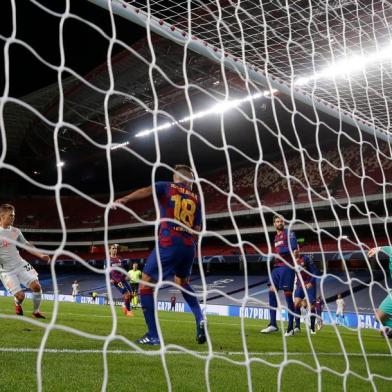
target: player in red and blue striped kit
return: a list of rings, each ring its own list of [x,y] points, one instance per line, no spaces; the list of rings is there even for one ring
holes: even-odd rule
[[[122,309],[124,314],[128,317],[134,317],[130,304],[132,296],[132,289],[130,284],[127,280],[127,275],[116,269],[110,269],[110,280],[113,286],[121,293],[123,297],[124,305]],[[118,244],[112,244],[109,249],[110,260],[109,267],[125,268],[126,267],[122,259],[117,255],[118,249]]]
[[[278,331],[276,320],[277,298],[277,291],[283,290],[286,300],[288,311],[288,328],[284,336],[292,336],[294,333],[293,323],[294,319],[294,310],[293,293],[295,277],[294,262],[294,258],[293,253],[298,247],[295,233],[285,228],[284,220],[278,216],[273,216],[273,222],[276,232],[274,241],[275,251],[275,256],[270,277],[269,301],[270,309],[270,324],[264,329],[260,333],[270,333]]]
[[[141,302],[148,331],[143,337],[137,340],[138,344],[160,345],[156,324],[154,309],[153,284],[159,280],[159,274],[158,263],[161,262],[162,272],[162,279],[165,280],[174,275],[175,282],[181,286],[184,299],[188,304],[194,314],[196,322],[196,339],[199,344],[205,343],[206,339],[205,330],[205,323],[197,297],[189,282],[191,270],[195,255],[195,233],[201,231],[201,207],[198,195],[192,191],[193,173],[187,165],[176,165],[172,182],[157,182],[154,186],[159,205],[161,222],[160,221],[158,247],[154,249],[148,258],[144,268],[140,285],[140,292]],[[140,200],[151,196],[153,192],[152,185],[138,190],[116,201],[117,203],[124,204],[130,201]]]
[[[315,318],[316,320],[315,309],[317,285],[316,277],[319,273],[318,269],[312,260],[307,255],[300,255],[299,250],[294,251],[295,261],[300,270],[299,271],[296,284],[296,288],[294,294],[294,303],[296,316],[295,319],[295,325],[294,332],[300,332],[300,325],[301,303],[304,298],[308,304],[308,309],[310,309],[311,334],[315,334]],[[304,294],[306,289],[307,296]]]

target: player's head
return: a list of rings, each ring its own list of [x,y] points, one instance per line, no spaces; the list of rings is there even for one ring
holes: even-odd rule
[[[2,226],[3,227],[7,227],[11,226],[14,222],[15,218],[15,207],[10,204],[3,204],[1,205],[0,206],[0,222]]]
[[[77,280],[76,281],[75,279],[74,284],[77,284]]]
[[[192,170],[189,166],[181,164],[174,166],[175,173],[174,171],[173,178],[173,182],[178,183],[182,183],[189,187],[190,188],[192,188],[194,177],[193,171]]]
[[[274,215],[273,220],[273,224],[276,230],[281,231],[284,229],[285,224],[283,218],[277,215]]]
[[[132,267],[134,271],[136,271],[138,267],[138,263],[133,263]]]
[[[115,257],[117,256],[118,248],[118,244],[111,244],[109,250],[110,255],[111,257]]]
[[[340,294],[338,294],[337,298],[340,299],[342,298],[342,295]]]

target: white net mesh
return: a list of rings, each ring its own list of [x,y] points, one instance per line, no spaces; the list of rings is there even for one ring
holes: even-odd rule
[[[294,384],[303,389],[390,390],[392,374],[382,361],[392,353],[389,342],[364,329],[380,327],[374,315],[389,286],[387,268],[381,256],[370,261],[365,254],[375,245],[390,245],[388,230],[392,162],[389,141],[389,117],[391,48],[389,26],[392,5],[384,1],[281,2],[232,1],[123,1],[89,0],[104,8],[110,24],[105,29],[72,11],[70,0],[60,12],[33,0],[29,3],[58,22],[60,63],[47,62],[33,46],[18,38],[16,21],[10,35],[0,35],[4,44],[5,86],[0,103],[2,141],[1,170],[13,173],[38,189],[51,191],[51,198],[32,199],[28,193],[16,203],[19,214],[27,217],[32,208],[40,212],[40,223],[32,229],[26,219],[22,228],[26,236],[35,235],[35,245],[51,249],[55,262],[50,266],[55,303],[47,325],[24,317],[23,321],[44,330],[37,348],[23,342],[15,347],[5,340],[0,348],[1,353],[35,353],[37,389],[55,389],[55,371],[44,357],[58,354],[60,363],[68,361],[66,355],[75,355],[74,369],[60,366],[61,371],[81,374],[76,387],[85,390],[92,387],[85,381],[98,369],[76,370],[80,356],[102,354],[98,382],[100,390],[123,387],[111,380],[119,376],[114,369],[118,354],[142,373],[144,390],[290,390]],[[141,254],[156,242],[159,224],[157,204],[135,204],[115,212],[110,209],[117,195],[115,183],[122,166],[112,167],[118,153],[148,168],[146,182],[157,182],[162,168],[172,174],[171,163],[189,162],[196,174],[195,184],[202,199],[203,227],[198,243],[196,291],[208,316],[207,346],[190,346],[180,332],[172,334],[171,325],[177,323],[189,332],[192,318],[165,318],[160,312],[169,302],[162,292],[169,287],[178,294],[179,286],[159,279],[154,295],[161,347],[152,351],[136,345],[133,331],[144,328],[142,318],[126,330],[117,315],[108,270],[88,262],[80,247],[105,246],[105,259],[109,241],[124,244]],[[269,319],[267,282],[272,274],[269,260],[274,251],[272,215],[281,214],[301,242],[301,251],[311,254],[321,270],[318,292],[325,304],[323,319],[329,326],[314,337],[303,324],[302,337],[264,336],[258,332],[266,323],[247,319]],[[103,278],[111,310],[85,308],[97,322],[89,327],[66,319],[55,266],[65,258],[74,260]],[[65,26],[72,20],[89,27],[107,47],[107,61],[84,77],[68,66],[64,46]],[[38,61],[58,74],[58,82],[17,100],[9,94],[11,45],[23,46]],[[95,175],[96,183],[105,170],[105,196],[93,196],[64,174],[63,152],[77,144],[90,146],[105,169]],[[47,147],[57,171],[54,185],[34,179],[34,174],[11,162],[22,139],[35,148],[38,129],[49,142]],[[131,45],[118,37],[119,22],[118,15],[143,27],[144,38]],[[210,278],[210,270],[234,261],[241,272],[234,277]],[[51,336],[58,332],[74,334],[77,344],[53,343]],[[288,313],[284,298],[278,296],[279,326],[283,332]],[[346,303],[346,317],[336,317],[336,294],[341,293]],[[0,315],[13,328],[16,317],[4,310]],[[234,319],[214,318],[214,314],[241,316]],[[15,18],[18,4],[13,0],[11,16]],[[27,200],[35,201],[31,209],[23,208]],[[146,153],[146,140],[154,152]],[[99,326],[99,317],[110,322]],[[100,9],[91,3],[90,13]],[[75,196],[63,195],[64,190],[71,191]]]

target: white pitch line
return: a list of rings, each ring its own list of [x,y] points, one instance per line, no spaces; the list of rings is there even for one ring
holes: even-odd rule
[[[43,350],[44,353],[65,354],[103,354],[103,350],[99,349],[47,349],[49,348]],[[148,351],[148,354],[132,350],[106,350],[107,354],[116,354],[139,355],[161,355],[161,350]],[[18,352],[29,353],[37,353],[41,350],[34,348],[6,347],[2,348],[0,346],[0,352],[9,352],[14,353]],[[191,351],[187,352],[183,351],[165,351],[165,354],[172,355],[190,355],[195,354],[204,355],[202,354],[208,355],[209,351]],[[269,356],[277,356],[284,355],[284,352],[248,352],[248,355]],[[244,355],[244,352],[238,351],[231,351],[227,352],[221,351],[223,352],[213,352],[213,355],[224,356]],[[331,356],[335,357],[344,355],[344,353],[330,352],[321,352],[315,354],[318,356]],[[370,353],[365,355],[368,357],[392,357],[392,353]],[[313,356],[313,353],[307,352],[290,352],[286,355],[293,356]],[[363,353],[345,353],[349,356],[358,357],[363,357]]]

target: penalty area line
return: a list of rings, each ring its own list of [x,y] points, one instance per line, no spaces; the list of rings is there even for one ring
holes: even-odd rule
[[[44,353],[63,354],[103,354],[103,349],[53,349],[47,348],[43,350]],[[121,355],[125,354],[130,355],[153,355],[151,354],[156,351],[156,355],[160,355],[160,350],[148,351],[148,353],[131,350],[106,350],[107,354]],[[37,348],[16,347],[0,347],[0,352],[21,353],[37,353],[41,351]],[[209,351],[180,351],[171,350],[165,351],[165,355],[193,355],[191,354],[207,355]],[[248,355],[255,356],[280,356],[286,354],[283,352],[248,352]],[[221,351],[219,352],[213,352],[214,355],[229,356],[244,355],[244,352],[238,351]],[[329,356],[333,357],[344,356],[344,353],[334,352],[320,352],[315,354],[318,356]],[[365,357],[392,357],[392,353],[368,353]],[[313,356],[313,353],[309,352],[288,352],[287,356]],[[346,353],[347,356],[360,357],[365,356],[361,353]]]

